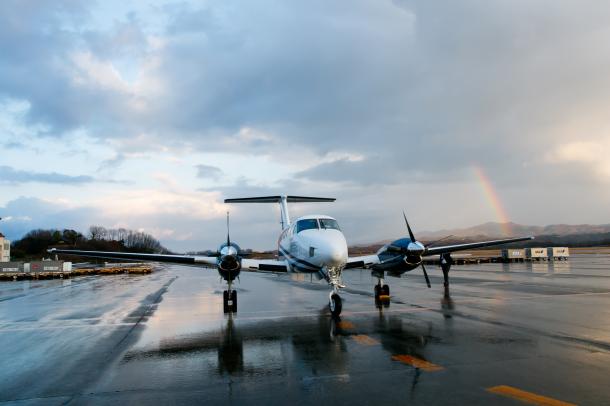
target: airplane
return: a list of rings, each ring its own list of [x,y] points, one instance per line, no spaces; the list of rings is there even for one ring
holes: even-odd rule
[[[336,198],[327,198],[285,195],[224,199],[226,204],[243,203],[279,203],[281,215],[281,231],[278,241],[278,259],[259,259],[247,258],[236,243],[232,242],[227,231],[227,241],[222,243],[214,256],[149,254],[116,252],[71,250],[52,248],[47,251],[52,254],[67,254],[97,258],[162,262],[199,266],[215,267],[220,275],[228,284],[228,289],[223,292],[223,309],[225,313],[237,313],[237,292],[232,289],[232,284],[241,272],[302,273],[310,273],[327,282],[331,288],[329,294],[329,309],[332,316],[338,317],[342,310],[342,300],[339,291],[346,286],[342,284],[342,272],[354,268],[370,269],[377,282],[374,288],[375,303],[389,303],[390,290],[385,281],[385,276],[398,277],[421,266],[428,288],[432,287],[423,261],[426,256],[439,255],[446,288],[449,284],[448,274],[452,263],[451,252],[505,244],[533,239],[533,237],[522,237],[431,247],[427,247],[416,239],[404,213],[403,215],[409,237],[401,238],[383,246],[375,254],[369,255],[349,257],[347,243],[336,219],[326,215],[308,215],[302,216],[291,222],[287,203],[335,202]]]

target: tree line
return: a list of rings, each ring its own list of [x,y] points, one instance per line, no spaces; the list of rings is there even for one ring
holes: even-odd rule
[[[135,252],[160,253],[170,253],[167,249],[161,245],[161,243],[151,235],[143,232],[131,230],[123,228],[114,229],[110,229],[100,226],[91,226],[89,229],[89,239],[95,241],[117,241],[122,243],[126,248]]]
[[[118,251],[146,253],[171,253],[160,242],[151,235],[143,232],[122,228],[110,229],[100,226],[91,226],[87,235],[71,229],[37,229],[29,232],[21,239],[11,243],[11,257],[15,259],[24,259],[39,258],[47,256],[47,249],[53,247],[70,248],[84,250]]]

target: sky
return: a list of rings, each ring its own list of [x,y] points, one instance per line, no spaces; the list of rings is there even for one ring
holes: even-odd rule
[[[492,221],[510,221],[528,225],[610,223],[610,3],[597,1],[519,0],[440,2],[396,0],[367,0],[145,1],[5,0],[0,3],[0,213],[0,231],[13,240],[34,228],[72,228],[86,233],[90,225],[140,230],[156,236],[166,247],[178,252],[215,248],[226,237],[225,214],[230,209],[232,238],[243,247],[274,250],[280,229],[277,205],[224,205],[223,198],[278,194],[337,197],[337,203],[292,205],[291,216],[322,212],[337,218],[350,244],[380,241],[406,235],[401,212],[406,212],[414,232],[465,227]]]

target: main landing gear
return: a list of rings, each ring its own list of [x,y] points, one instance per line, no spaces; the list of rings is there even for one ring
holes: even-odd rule
[[[382,277],[378,277],[378,284],[374,286],[374,291],[375,303],[378,308],[382,306],[387,308],[390,304],[390,289],[388,285],[384,281]]]
[[[448,253],[444,253],[446,254],[441,254],[440,259],[440,265],[443,273],[444,281],[444,287],[449,287],[449,273],[452,263],[453,265],[453,260],[450,254]]]
[[[223,291],[223,309],[224,313],[237,313],[237,292],[231,289],[231,282],[229,282],[228,290]]]
[[[224,313],[236,313],[237,311],[237,292],[234,290],[227,290],[223,291],[223,307]]]

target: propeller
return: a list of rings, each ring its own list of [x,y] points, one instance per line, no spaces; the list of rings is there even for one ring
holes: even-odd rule
[[[227,246],[230,246],[230,236],[229,219],[229,211],[227,211]]]
[[[220,258],[219,267],[224,268],[228,271],[229,279],[231,275],[231,270],[235,268],[235,266],[239,266],[240,261],[240,257],[239,248],[235,245],[231,245],[230,234],[230,220],[229,213],[227,210],[227,216],[226,220],[227,224],[227,235],[226,246],[222,246],[218,251],[218,257]]]
[[[403,217],[405,221],[409,234],[411,241],[414,242],[416,241],[415,237],[411,229],[407,219],[406,216],[405,212],[403,210]]]
[[[415,237],[413,232],[408,222],[405,212],[403,210],[403,217],[405,221],[406,226],[408,230],[411,243],[417,244],[419,246],[416,252],[409,246],[405,249],[400,249],[400,251],[407,255],[412,254],[420,255],[426,250],[423,244],[418,242]],[[432,288],[431,287],[430,281],[425,267],[423,261],[420,263],[428,288]],[[396,247],[392,247],[395,249]]]
[[[422,261],[421,265],[423,272],[428,288],[431,288],[431,284],[425,267]]]

